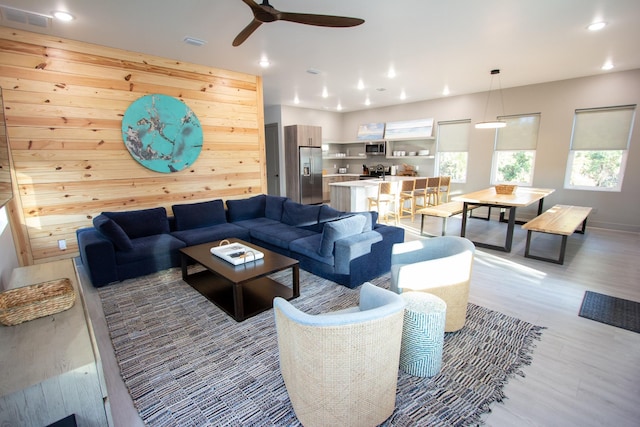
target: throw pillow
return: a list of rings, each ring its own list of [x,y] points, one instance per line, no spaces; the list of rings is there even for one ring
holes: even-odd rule
[[[95,217],[93,220],[94,227],[102,234],[110,240],[118,250],[125,251],[133,250],[133,246],[128,236],[119,225],[105,215],[102,214]]]
[[[345,214],[343,215],[361,215],[365,217],[366,221],[363,227],[363,231],[371,231],[377,221],[378,212],[376,211],[364,211],[362,212],[353,212]]]
[[[318,252],[321,256],[327,257],[333,255],[334,244],[336,241],[353,235],[360,234],[367,219],[362,215],[354,215],[339,220],[328,222],[324,225],[320,245]]]
[[[181,231],[211,226],[226,223],[226,214],[224,208],[224,202],[220,199],[211,201],[189,204],[173,205],[172,208],[176,223],[176,230]]]

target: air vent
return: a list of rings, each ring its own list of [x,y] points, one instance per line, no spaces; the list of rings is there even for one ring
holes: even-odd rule
[[[51,22],[51,16],[46,15],[0,5],[0,13],[4,21],[45,28],[49,27]]]

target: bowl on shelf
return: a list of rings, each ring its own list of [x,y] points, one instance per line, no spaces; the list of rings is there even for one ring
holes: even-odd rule
[[[418,153],[419,156],[428,156],[429,154],[429,150],[419,150]]]
[[[416,152],[414,151],[412,151],[407,153],[409,154],[407,155],[412,156],[416,156]]]

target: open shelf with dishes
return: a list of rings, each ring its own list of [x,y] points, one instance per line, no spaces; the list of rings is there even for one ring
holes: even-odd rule
[[[391,159],[405,159],[409,158],[418,159],[434,159],[435,147],[435,137],[417,137],[419,138],[396,139],[386,140],[386,158]]]
[[[366,159],[365,146],[364,141],[330,141],[326,140],[322,142],[323,155],[323,159],[332,160],[355,160]]]

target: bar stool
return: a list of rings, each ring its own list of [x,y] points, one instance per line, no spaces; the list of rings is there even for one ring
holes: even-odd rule
[[[450,185],[451,177],[449,176],[441,176],[440,179],[439,196],[445,195],[442,198],[442,200],[440,198],[438,204],[440,204],[443,199],[446,204],[449,200]]]
[[[426,207],[427,199],[426,189],[427,187],[427,177],[417,177],[415,181],[414,195],[413,200],[413,211],[415,212],[418,208],[422,208]],[[418,199],[423,199],[421,204],[418,203]]]
[[[427,180],[426,190],[427,198],[427,205],[435,205],[439,204],[440,184],[440,177],[429,177]]]
[[[377,196],[368,198],[369,206],[369,210],[377,210],[379,214],[378,217],[378,222],[382,217],[386,223],[389,215],[393,216],[395,221],[395,225],[398,225],[399,205],[400,181],[379,181],[378,183]]]
[[[410,179],[406,180],[403,180],[400,190],[399,201],[399,219],[410,217],[412,222],[413,222],[415,214],[414,205],[414,195],[416,180],[414,179]],[[405,208],[405,204],[408,200],[409,206]],[[403,215],[406,213],[407,215]]]

